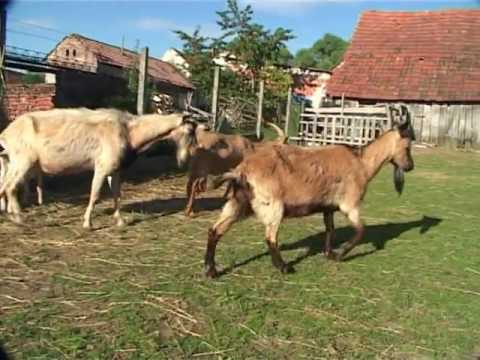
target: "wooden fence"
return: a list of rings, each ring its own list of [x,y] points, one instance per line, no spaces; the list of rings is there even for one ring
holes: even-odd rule
[[[417,141],[440,145],[451,144],[458,147],[480,147],[480,105],[451,105],[407,104],[414,125]]]

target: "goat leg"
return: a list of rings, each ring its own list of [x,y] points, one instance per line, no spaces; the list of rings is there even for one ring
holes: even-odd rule
[[[37,169],[36,179],[37,181],[36,187],[37,195],[37,201],[38,205],[43,205],[43,175],[40,169]]]
[[[224,206],[220,215],[219,219],[208,232],[208,237],[207,248],[205,256],[205,264],[206,276],[212,278],[218,276],[215,263],[215,252],[217,244],[220,239],[228,230],[232,225],[234,223],[240,219],[245,210],[245,203],[234,198],[231,198]]]
[[[84,215],[83,227],[89,230],[92,226],[91,219],[91,215],[94,208],[95,204],[99,198],[101,188],[106,178],[107,174],[97,168],[94,173],[93,180],[92,180],[90,196],[88,205]]]
[[[341,246],[338,252],[332,252],[331,258],[338,261],[342,260],[360,241],[362,239],[364,232],[364,227],[360,219],[360,216],[358,208],[354,208],[347,213],[348,220],[350,220],[355,229],[355,233],[353,237],[347,242]]]
[[[187,184],[187,190],[186,188],[187,196],[187,204],[184,211],[186,216],[190,216],[189,217],[193,216],[194,211],[193,210],[193,205],[195,200],[195,196],[200,192],[198,190],[200,178],[197,178],[189,177]]]
[[[205,272],[206,276],[210,278],[214,278],[218,276],[215,263],[215,254],[216,246],[218,242],[220,237],[215,229],[211,228],[208,232],[208,237],[207,248],[204,261],[205,267]]]
[[[294,268],[289,264],[285,263],[280,253],[278,246],[278,237],[277,239],[279,224],[274,224],[272,225],[267,225],[266,230],[266,242],[271,256],[272,264],[283,273],[294,273]]]
[[[332,249],[331,244],[334,238],[334,213],[330,211],[327,211],[323,213],[324,218],[324,222],[326,230],[325,240],[324,253],[325,256],[328,257],[331,255]]]

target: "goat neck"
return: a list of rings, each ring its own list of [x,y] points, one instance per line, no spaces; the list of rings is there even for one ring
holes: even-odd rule
[[[370,180],[375,176],[385,163],[391,160],[393,155],[393,143],[397,135],[395,132],[389,131],[376,140],[370,144],[362,148],[360,155],[361,160],[364,164],[367,178]]]
[[[173,130],[182,124],[182,117],[177,114],[165,115],[152,114],[135,117],[135,120],[128,123],[129,140],[131,148],[137,151],[147,146],[168,136],[172,130]]]

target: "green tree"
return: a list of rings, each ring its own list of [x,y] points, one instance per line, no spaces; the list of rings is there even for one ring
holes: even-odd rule
[[[215,42],[219,49],[224,50],[233,55],[233,59],[240,64],[246,66],[246,71],[252,76],[252,85],[258,79],[262,70],[267,66],[278,62],[285,54],[286,46],[286,42],[294,37],[290,30],[279,27],[273,31],[265,29],[263,25],[253,22],[253,11],[250,5],[242,9],[238,6],[237,0],[227,0],[227,10],[216,12],[220,18],[217,22],[223,32],[222,36]]]
[[[183,43],[182,54],[188,65],[188,70],[191,75],[191,80],[195,87],[197,92],[202,98],[209,99],[211,95],[211,91],[213,84],[213,71],[214,65],[213,60],[215,53],[214,39],[207,37],[205,37],[200,34],[201,29],[199,26],[191,35],[181,30],[175,30],[174,32]]]
[[[199,27],[191,35],[179,30],[173,31],[183,43],[182,51],[186,61],[189,65],[188,70],[191,74],[191,79],[203,99],[210,99],[213,83],[214,58],[225,55],[230,63],[236,63],[241,71],[232,71],[223,69],[220,78],[220,90],[223,97],[239,97],[246,100],[256,101],[256,92],[258,80],[265,79],[265,113],[277,113],[278,103],[285,103],[290,76],[273,67],[274,64],[285,64],[292,60],[293,56],[288,50],[286,45],[287,41],[293,38],[291,30],[280,28],[273,30],[266,29],[264,26],[253,21],[253,11],[250,5],[239,7],[237,0],[227,0],[226,10],[217,12],[218,18],[217,23],[221,31],[221,36],[214,38],[202,36]]]
[[[302,49],[297,52],[295,58],[295,63],[297,66],[312,67],[316,67],[321,69],[330,70],[341,62],[344,53],[350,43],[333,34],[327,33],[320,39],[315,42],[311,48]]]

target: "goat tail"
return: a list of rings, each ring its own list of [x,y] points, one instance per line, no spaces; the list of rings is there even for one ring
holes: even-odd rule
[[[265,121],[265,125],[266,125],[274,129],[277,134],[277,139],[274,140],[275,142],[280,144],[284,144],[287,142],[288,138],[288,137],[282,129],[277,125],[271,122]]]

